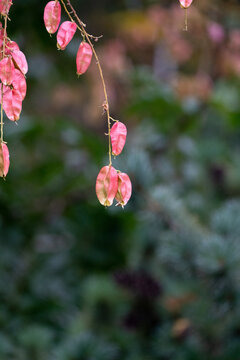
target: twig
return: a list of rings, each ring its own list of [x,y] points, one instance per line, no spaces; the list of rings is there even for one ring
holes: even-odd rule
[[[105,99],[103,107],[106,112],[107,116],[108,127],[109,149],[109,166],[113,165],[112,164],[112,160],[111,155],[112,155],[111,146],[111,139],[110,135],[111,125],[111,119],[110,114],[108,97],[105,80],[103,75],[103,71],[97,54],[92,43],[91,38],[97,41],[101,36],[100,37],[96,37],[89,34],[88,33],[85,28],[86,26],[80,19],[70,1],[71,0],[66,0],[66,4],[64,0],[60,0],[70,20],[72,21],[77,20],[74,22],[77,22],[77,26],[82,35],[87,41],[91,47],[97,64],[103,87],[104,97]],[[68,10],[67,6],[71,9],[71,11]]]

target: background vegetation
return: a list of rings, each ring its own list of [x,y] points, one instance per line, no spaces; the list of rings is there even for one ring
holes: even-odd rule
[[[129,131],[126,147],[122,156],[115,160],[116,167],[128,171],[133,183],[133,197],[123,212],[120,208],[103,209],[95,197],[95,181],[98,171],[107,161],[106,123],[102,115],[102,89],[94,62],[86,75],[78,80],[75,74],[75,54],[81,40],[76,36],[65,52],[57,52],[55,36],[50,38],[45,30],[42,18],[45,2],[38,0],[15,1],[7,34],[21,45],[29,60],[28,92],[19,126],[5,121],[5,134],[11,154],[11,168],[6,182],[0,182],[0,360],[240,360],[240,134],[240,5],[239,1],[195,0],[189,14],[189,32],[182,32],[184,15],[177,1],[123,0],[72,0],[80,16],[88,25],[89,33],[105,35],[96,45],[102,62],[107,82],[113,116],[126,123]]]

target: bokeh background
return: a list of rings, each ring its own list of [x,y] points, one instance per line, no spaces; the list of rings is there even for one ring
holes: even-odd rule
[[[101,167],[107,164],[106,120],[102,114],[103,93],[95,62],[86,75],[77,80],[75,66],[75,55],[81,39],[76,36],[65,52],[57,51],[55,35],[49,36],[43,25],[43,11],[46,1],[34,0],[15,0],[11,10],[8,35],[19,43],[29,61],[28,91],[19,125],[5,121],[5,135],[11,154],[11,168],[6,181],[0,183],[0,360],[240,360],[240,350],[240,2],[236,0],[195,0],[189,12],[189,32],[183,32],[184,14],[176,0],[71,0],[80,17],[86,22],[90,33],[104,36],[96,45],[106,78],[112,116],[124,122],[128,128],[127,144],[121,156],[114,161],[114,166],[129,174],[133,184],[133,196],[125,210],[114,207],[106,209],[98,203],[95,193],[95,179]]]

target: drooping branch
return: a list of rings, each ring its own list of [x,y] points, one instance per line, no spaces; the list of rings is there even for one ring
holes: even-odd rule
[[[96,185],[96,194],[100,203],[106,207],[112,206],[114,199],[118,202],[116,205],[124,207],[128,202],[131,196],[132,190],[131,180],[127,174],[115,169],[112,165],[112,155],[117,156],[121,153],[125,145],[127,133],[127,129],[124,124],[110,116],[109,102],[106,85],[101,64],[98,56],[93,44],[94,39],[96,41],[100,38],[89,34],[86,29],[86,25],[82,21],[77,14],[70,0],[57,0],[53,1],[49,1],[45,7],[44,12],[44,20],[46,29],[50,34],[57,33],[57,48],[64,50],[73,37],[77,29],[78,29],[83,39],[79,47],[76,58],[77,74],[81,75],[86,72],[94,55],[99,72],[103,88],[104,97],[104,101],[102,105],[103,109],[107,116],[108,135],[108,143],[109,165],[102,168],[97,176]],[[60,26],[61,18],[61,3],[70,21],[65,21]],[[111,128],[111,121],[115,122]]]
[[[102,67],[95,49],[94,47],[91,39],[92,39],[96,40],[100,38],[89,34],[86,30],[86,26],[80,19],[70,1],[71,0],[61,0],[61,2],[66,12],[66,13],[71,21],[75,21],[77,24],[77,26],[82,35],[87,41],[91,47],[93,52],[94,57],[95,57],[99,72],[103,88],[104,96],[105,99],[103,104],[103,108],[106,113],[107,117],[108,129],[109,151],[109,166],[113,165],[112,164],[112,157],[111,140],[110,136],[111,124],[111,120],[109,104],[108,96],[107,91],[106,84],[103,73]],[[68,10],[67,6],[69,7],[70,11]]]

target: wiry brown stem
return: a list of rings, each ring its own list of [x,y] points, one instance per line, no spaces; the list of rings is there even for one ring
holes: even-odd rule
[[[97,64],[101,80],[103,87],[104,97],[105,99],[104,104],[104,108],[106,112],[107,116],[108,129],[109,151],[109,166],[113,165],[112,164],[112,156],[111,139],[110,135],[111,125],[111,118],[110,114],[108,97],[105,80],[104,77],[102,67],[99,60],[98,56],[92,43],[91,38],[92,38],[96,40],[100,37],[95,37],[89,34],[88,33],[85,28],[86,25],[81,21],[76,12],[70,1],[71,0],[66,0],[65,4],[65,0],[60,0],[70,20],[76,22],[78,28],[81,33],[81,34],[87,41],[91,47]],[[68,6],[70,10],[71,11],[69,11],[67,7]]]
[[[188,11],[186,7],[185,12],[184,27],[184,31],[188,31]]]
[[[4,59],[5,55],[6,42],[7,36],[7,24],[8,16],[6,13],[4,16],[4,26],[3,43],[3,48],[2,55],[1,59]],[[3,125],[4,127],[3,116],[3,83],[1,83],[1,118],[0,122],[1,132],[1,142],[2,144],[4,140],[3,135],[4,137]],[[8,6],[9,0],[7,0],[6,10],[7,8],[8,10]]]

